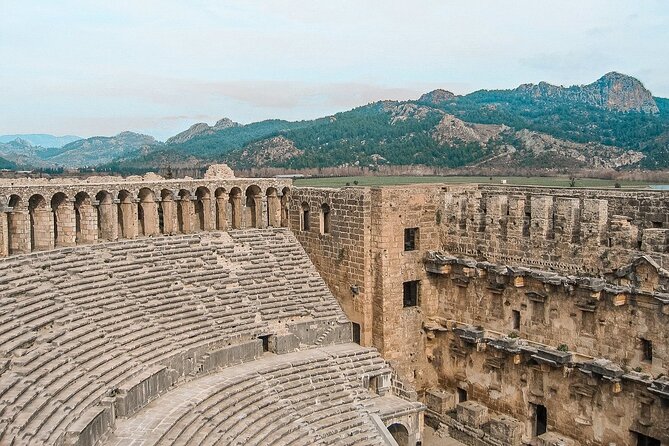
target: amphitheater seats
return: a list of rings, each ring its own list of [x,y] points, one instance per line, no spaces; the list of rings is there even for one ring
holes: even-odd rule
[[[387,374],[391,371],[375,349],[362,348],[356,344],[342,344],[294,353],[267,356],[250,363],[228,368],[220,372],[186,383],[147,406],[132,418],[118,422],[113,435],[105,444],[114,445],[141,444],[146,446],[209,445],[384,445],[368,412],[374,412],[374,400],[380,398],[363,387],[360,377]]]
[[[346,318],[292,234],[284,229],[254,230],[158,237],[82,246],[8,257],[0,260],[0,404],[0,445],[61,444],[75,422],[106,399],[132,388],[145,371],[157,366],[168,385],[217,369],[216,358],[230,354],[221,349],[256,341],[259,336],[290,331],[291,324],[310,323],[320,343],[329,332],[326,325]],[[323,382],[353,408],[361,400],[344,376]],[[366,432],[364,423],[341,419],[334,413],[322,423],[332,423],[332,429],[350,425],[347,432]],[[239,388],[265,389],[256,374],[233,384]],[[271,379],[287,392],[307,382],[286,382],[279,369]],[[339,367],[383,367],[377,357],[354,364],[346,361]],[[293,404],[303,404],[310,393],[298,391]],[[324,414],[314,414],[314,420],[326,419]],[[252,434],[245,430],[235,438]],[[285,396],[276,401],[294,401]],[[217,405],[214,395],[208,404]],[[264,412],[273,411],[262,405]],[[197,431],[206,434],[206,427]]]

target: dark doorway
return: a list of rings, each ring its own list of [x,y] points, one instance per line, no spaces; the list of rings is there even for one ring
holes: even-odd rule
[[[661,444],[660,440],[638,433],[636,433],[637,440],[636,445],[639,446],[661,446]]]
[[[263,352],[269,352],[270,350],[270,344],[269,339],[270,341],[270,335],[266,335],[262,336],[259,336],[259,338],[262,342],[262,348]]]
[[[360,345],[361,341],[361,329],[360,324],[354,323],[353,321],[352,326],[353,342],[354,342]]]
[[[535,423],[534,435],[537,436],[544,434],[547,430],[547,411],[544,405],[535,405]]]
[[[467,401],[468,395],[466,390],[461,388],[457,388],[457,393],[458,403],[462,403]]]

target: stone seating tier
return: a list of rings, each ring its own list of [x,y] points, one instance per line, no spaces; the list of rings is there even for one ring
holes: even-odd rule
[[[384,445],[371,421],[369,413],[375,413],[374,400],[381,398],[364,388],[361,377],[392,373],[375,349],[363,348],[355,344],[343,344],[276,356],[271,355],[250,363],[228,368],[220,372],[188,383],[166,394],[163,398],[151,403],[131,418],[118,421],[115,431],[105,444],[110,445],[141,444],[148,446],[219,445]]]
[[[312,340],[301,337],[298,329],[290,345],[311,344],[332,325],[344,320],[343,313],[292,234],[284,229],[213,232],[90,245],[9,257],[0,261],[0,381],[0,444],[59,444],[75,421],[149,368],[159,364],[168,367],[172,382],[217,369],[215,352],[227,346],[257,341],[257,336],[275,333],[291,333],[293,324],[312,324],[317,334]]]

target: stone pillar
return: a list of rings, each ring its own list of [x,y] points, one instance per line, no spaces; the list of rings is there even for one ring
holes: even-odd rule
[[[579,227],[580,219],[580,203],[578,198],[556,198],[555,203],[555,215],[553,232],[555,240],[567,244],[578,241],[580,229]],[[558,246],[566,247],[566,245],[558,245]]]
[[[283,194],[280,199],[281,203],[281,227],[290,227],[289,210],[289,197],[287,194]]]
[[[76,240],[76,244],[88,244],[96,242],[98,238],[98,231],[97,210],[87,201],[75,205],[75,218]]]
[[[96,207],[95,211],[97,215],[96,217],[97,223],[97,239],[105,241],[111,241],[116,240],[117,236],[116,227],[117,217],[115,211],[116,206],[109,199],[108,201],[96,202],[92,203]],[[82,223],[84,218],[82,214]],[[86,206],[82,206],[83,209]]]
[[[549,196],[531,196],[531,211],[530,238],[533,242],[542,242],[552,237],[553,232],[553,198]]]
[[[186,233],[191,233],[191,213],[190,209],[191,205],[191,201],[189,197],[183,197],[178,199],[176,207],[177,209],[177,222],[178,220],[177,232]]]
[[[227,204],[226,196],[222,195],[216,197],[216,229],[223,231],[227,230]]]
[[[15,210],[8,213],[8,227],[7,234],[8,238],[7,245],[9,254],[22,254],[31,252],[31,239],[30,216],[27,210]]]
[[[163,221],[163,234],[173,234],[177,233],[177,228],[178,228],[175,202],[170,198],[165,198],[161,201],[160,205],[162,209]]]
[[[40,206],[33,209],[30,214],[31,223],[30,226],[30,234],[29,236],[31,241],[30,245],[33,251],[39,251],[53,249],[54,247],[54,238],[55,234],[54,215],[48,207],[44,206]]]
[[[209,197],[204,197],[200,199],[202,210],[202,215],[199,217],[204,220],[200,221],[201,227],[204,231],[209,231],[214,229],[212,224],[211,215],[212,217],[211,200]]]
[[[236,196],[232,196],[230,199],[231,207],[230,211],[232,226],[233,229],[240,229],[242,226],[242,204],[241,195]]]
[[[516,239],[520,240],[523,236],[523,230],[525,215],[525,198],[521,196],[513,196],[508,198],[508,213],[506,229],[507,239],[510,240]]]
[[[158,226],[158,208],[156,200],[153,198],[138,202],[138,206],[141,206],[142,211],[143,221],[138,223],[143,225],[142,235],[147,236],[155,235],[159,233]],[[140,231],[138,227],[138,234]]]
[[[491,196],[488,196],[486,200],[485,231],[486,237],[491,245],[489,248],[499,249],[499,240],[506,237],[507,218],[508,200],[508,196],[504,195],[495,195]]]
[[[76,219],[74,205],[74,200],[70,199],[66,199],[59,204],[53,211],[54,226],[57,237],[54,236],[54,246],[59,247],[63,247],[74,246],[76,243]]]
[[[9,255],[8,236],[8,214],[4,211],[0,213],[0,256],[4,257]]]
[[[268,195],[267,198],[267,204],[266,202],[267,209],[268,221],[268,225],[274,227],[279,227],[281,224],[281,203],[277,195]]]
[[[608,220],[608,201],[597,199],[585,199],[583,203],[583,208],[580,225],[581,225],[580,238],[584,248],[589,247],[599,247],[606,232]]]

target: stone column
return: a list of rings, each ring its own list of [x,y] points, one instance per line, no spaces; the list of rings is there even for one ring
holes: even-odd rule
[[[55,227],[57,230],[57,238],[54,236],[54,246],[59,247],[75,246],[76,242],[76,219],[73,199],[67,199],[59,204],[53,211],[53,215]]]
[[[533,243],[541,243],[551,237],[552,237],[553,225],[553,198],[549,196],[531,196],[531,213],[530,236]]]
[[[212,214],[211,203],[211,199],[208,197],[204,197],[200,199],[202,210],[202,215],[199,217],[204,219],[200,223],[204,231],[209,231],[213,229],[212,221],[211,218]]]
[[[78,211],[78,227],[76,237],[76,244],[86,244],[95,243],[98,238],[98,231],[97,212],[95,208],[86,201],[79,204],[78,208],[75,211],[75,217]]]
[[[31,238],[30,217],[28,211],[24,209],[22,210],[14,210],[8,213],[8,229],[7,234],[8,238],[7,245],[9,254],[22,254],[31,252]]]
[[[553,232],[555,240],[562,243],[557,247],[568,247],[567,245],[573,242],[577,242],[579,237],[580,203],[578,198],[556,198],[555,203],[555,215]]]
[[[4,257],[9,255],[8,236],[8,214],[3,210],[0,214],[0,256]]]
[[[216,229],[224,231],[227,230],[227,201],[225,196],[216,196]]]

